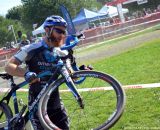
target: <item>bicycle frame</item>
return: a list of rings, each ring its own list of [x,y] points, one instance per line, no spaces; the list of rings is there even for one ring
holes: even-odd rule
[[[73,83],[73,82],[68,71],[65,67],[59,56],[59,61],[57,65],[55,65],[56,70],[54,73],[58,73],[57,72],[62,75],[65,79],[66,84],[71,91],[74,96],[76,99],[78,103],[81,108],[84,108],[84,105],[80,95],[77,90],[76,86],[73,84],[78,84],[82,83],[85,79],[85,77],[82,78],[78,80]],[[11,89],[7,95],[8,96],[3,97],[3,98],[0,102],[0,103],[6,101],[8,105],[11,97],[13,97],[14,110],[15,114],[20,115],[21,115],[22,118],[22,115],[25,111],[27,106],[25,104],[23,107],[20,112],[19,109],[17,100],[17,96],[16,91],[21,88],[28,84],[29,83],[25,81],[17,85],[15,84],[12,76],[8,75],[11,78],[5,78],[10,81],[10,83]],[[31,106],[27,107],[29,108],[27,113],[31,113],[31,112],[40,99],[41,97],[45,92],[47,88],[52,82],[56,82],[56,80],[52,80],[57,78],[57,77],[55,78],[53,72],[49,71],[44,71],[38,75],[38,78],[40,78],[44,76],[51,75],[51,77],[44,87],[38,95],[34,102],[33,102]],[[61,46],[61,50],[67,50],[71,49],[76,46],[79,42],[79,38],[84,35],[82,34],[81,34],[77,36],[73,35],[69,36],[66,41],[66,45],[62,47]],[[8,125],[9,127],[9,123],[8,121]],[[77,68],[75,71],[78,70]]]
[[[56,80],[52,80],[56,78],[55,75],[57,73],[59,73],[65,78],[66,84],[71,91],[74,96],[80,105],[81,106],[83,104],[81,100],[81,97],[73,83],[73,82],[68,71],[61,60],[60,59],[57,65],[56,64],[56,68],[54,72],[54,73],[50,71],[45,71],[39,74],[38,77],[39,78],[49,75],[51,75],[51,78],[49,80],[40,92],[35,100],[32,104],[33,105],[29,106],[29,111],[26,113],[30,112],[28,113],[30,114],[34,108],[37,103],[38,105],[38,102],[42,96],[45,92],[47,88],[52,82],[56,82]],[[11,97],[13,97],[14,108],[15,114],[19,114],[20,112],[18,106],[16,91],[21,88],[28,84],[29,83],[25,81],[17,85],[14,82],[13,77],[9,78],[11,89],[7,95],[8,96],[3,97],[3,98],[0,102],[0,103],[4,101],[7,101],[7,105],[9,102]]]

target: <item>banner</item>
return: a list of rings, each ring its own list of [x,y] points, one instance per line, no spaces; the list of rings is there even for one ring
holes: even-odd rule
[[[72,21],[72,19],[69,12],[64,5],[60,5],[60,8],[63,15],[63,17],[66,21],[68,25],[67,28],[68,33],[69,35],[73,35],[77,33],[76,32],[74,25]]]

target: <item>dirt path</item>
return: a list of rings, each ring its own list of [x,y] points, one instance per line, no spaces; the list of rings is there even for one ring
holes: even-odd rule
[[[106,57],[108,57],[119,54],[130,49],[139,45],[145,42],[154,40],[155,39],[160,38],[160,30],[156,30],[156,31],[148,33],[134,37],[124,40],[112,45],[108,46],[107,48],[100,51],[94,51],[90,53],[90,52],[85,54],[85,57],[84,55],[82,56],[77,56],[78,60],[78,62],[82,63],[86,61],[86,60],[93,59],[100,59]]]

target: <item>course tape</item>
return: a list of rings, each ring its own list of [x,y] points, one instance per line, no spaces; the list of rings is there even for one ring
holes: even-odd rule
[[[143,84],[133,85],[129,85],[121,86],[125,89],[133,89],[148,88],[155,88],[160,87],[160,83],[152,83],[150,84]],[[98,87],[94,88],[88,88],[78,89],[79,92],[92,91],[102,91],[109,90],[113,90],[113,88],[111,87]],[[2,93],[6,92],[11,88],[0,88],[0,93]],[[23,88],[16,91],[23,92],[28,92],[28,89],[23,89]],[[68,92],[71,90],[60,90],[60,92]]]

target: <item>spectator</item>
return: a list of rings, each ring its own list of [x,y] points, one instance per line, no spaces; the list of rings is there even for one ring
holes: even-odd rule
[[[157,11],[160,12],[160,3],[157,7]]]
[[[26,34],[22,34],[22,39],[19,44],[19,48],[20,48],[26,45],[30,44],[30,42],[27,38],[27,35]]]
[[[151,14],[152,12],[150,8],[148,8],[147,11],[148,14]]]
[[[20,43],[21,42],[22,32],[21,31],[17,31],[18,38],[17,42]]]
[[[147,12],[145,8],[143,8],[143,15],[146,16],[147,14]]]

